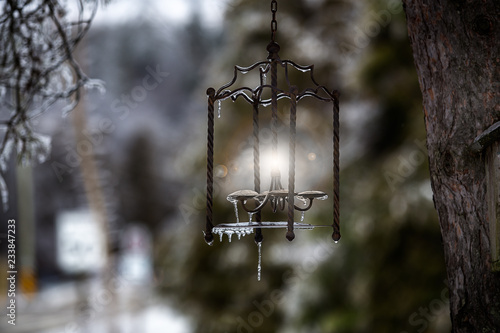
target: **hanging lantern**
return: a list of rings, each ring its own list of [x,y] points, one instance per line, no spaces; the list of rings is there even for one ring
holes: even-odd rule
[[[218,89],[207,88],[208,102],[207,182],[206,224],[205,240],[209,245],[213,244],[214,234],[231,236],[235,234],[239,237],[255,232],[255,241],[259,247],[259,255],[263,237],[262,230],[268,228],[287,228],[286,237],[289,241],[295,239],[295,229],[312,229],[319,226],[295,221],[296,211],[302,213],[312,208],[314,200],[325,200],[329,197],[326,192],[311,190],[297,193],[295,189],[296,175],[295,165],[296,133],[298,104],[302,99],[309,97],[332,104],[333,115],[331,119],[333,126],[333,180],[332,184],[333,200],[333,223],[326,225],[333,228],[332,238],[336,243],[340,238],[339,213],[339,95],[337,91],[331,91],[316,82],[313,73],[315,65],[301,66],[290,60],[282,60],[279,56],[280,46],[274,41],[277,28],[276,14],[277,10],[277,1],[273,0],[271,4],[272,19],[271,24],[271,41],[267,46],[268,56],[266,60],[258,62],[248,67],[235,66],[232,80]],[[237,222],[213,225],[214,132],[215,104],[227,99],[235,101],[239,98],[244,99],[253,109],[253,174],[254,186],[253,190],[245,189],[230,193],[227,198],[235,207]],[[288,132],[289,153],[288,170],[288,186],[286,190],[281,184],[281,172],[275,164],[271,171],[270,188],[263,192],[261,186],[260,143],[259,137],[260,129],[260,112],[263,107],[271,106],[271,127],[272,137],[271,146],[273,158],[278,158],[278,101],[282,99],[288,99],[290,108]],[[291,83],[289,75],[292,70],[308,73],[313,86],[300,91],[297,86]],[[256,71],[260,80],[256,88],[235,86],[238,77]],[[261,221],[261,211],[269,208],[272,212],[287,211],[287,222]],[[240,222],[237,213],[238,205],[248,212],[250,217],[248,222]],[[285,86],[278,86],[278,68],[283,75]],[[267,79],[270,75],[271,83],[267,85]],[[259,256],[259,278],[260,276],[260,254]],[[303,203],[296,205],[295,201]]]

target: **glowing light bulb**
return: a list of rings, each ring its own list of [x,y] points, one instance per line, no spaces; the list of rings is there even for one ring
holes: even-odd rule
[[[279,156],[277,154],[273,154],[273,155],[270,162],[272,171],[279,171],[280,169],[280,163]]]

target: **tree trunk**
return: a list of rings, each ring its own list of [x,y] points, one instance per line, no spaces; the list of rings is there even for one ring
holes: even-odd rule
[[[424,112],[430,167],[430,172],[435,206],[438,212],[443,241],[450,293],[451,318],[454,332],[500,332],[500,274],[492,271],[486,186],[484,156],[473,153],[469,147],[478,135],[500,119],[500,107],[498,98],[500,25],[498,19],[500,15],[500,0],[473,1],[467,0],[404,0],[409,34],[423,98]]]

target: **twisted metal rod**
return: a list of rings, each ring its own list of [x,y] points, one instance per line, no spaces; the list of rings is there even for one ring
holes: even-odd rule
[[[286,237],[291,242],[295,237],[294,230],[294,211],[295,207],[294,203],[295,181],[295,154],[296,132],[296,105],[297,107],[296,97],[298,93],[298,89],[295,85],[290,88],[291,100],[290,116],[289,153],[289,168],[288,191],[288,229]]]
[[[253,149],[254,165],[254,188],[255,192],[260,193],[260,187],[261,183],[260,176],[260,149],[259,134],[260,130],[259,123],[259,109],[258,98],[253,105],[253,127],[254,145]],[[262,242],[263,238],[262,232],[261,228],[256,228],[256,234],[254,238],[256,243]],[[255,219],[257,223],[261,223],[261,211],[259,210],[255,215]],[[259,206],[258,202],[256,202],[256,206]]]
[[[259,110],[258,105],[256,102],[253,106],[253,133],[254,139],[253,155],[254,167],[254,190],[258,193],[260,193],[260,153],[259,130],[260,132],[259,123]]]
[[[213,171],[214,149],[214,114],[215,90],[212,88],[207,89],[208,101],[208,110],[207,153],[207,182],[206,205],[206,221],[205,240],[209,245],[213,243],[214,238],[212,233],[213,225]]]
[[[339,183],[339,126],[340,128],[339,119],[339,95],[338,91],[334,91],[333,94],[334,99],[333,102],[333,168],[334,178],[333,182],[334,194],[334,202],[333,229],[332,238],[335,242],[339,241],[341,236],[340,231],[340,222],[339,199],[340,190]]]
[[[277,104],[277,61],[273,59],[271,65],[271,103],[272,121],[271,125],[272,137],[272,154],[273,154],[272,158],[276,159],[278,152],[277,153],[278,137],[277,129],[278,125]]]

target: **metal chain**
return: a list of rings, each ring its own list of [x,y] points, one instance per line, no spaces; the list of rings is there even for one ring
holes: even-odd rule
[[[276,14],[278,5],[276,0],[272,0],[271,3],[272,20],[271,21],[271,38],[272,42],[275,42],[275,34],[277,30],[277,25]]]

